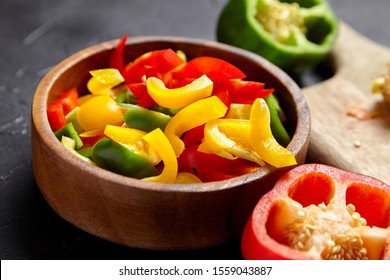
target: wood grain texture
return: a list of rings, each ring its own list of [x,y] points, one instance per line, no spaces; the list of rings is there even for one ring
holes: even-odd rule
[[[345,24],[341,23],[340,35],[330,58],[336,74],[330,79],[318,84],[303,89],[303,93],[311,111],[312,122],[311,135],[308,156],[309,161],[329,164],[346,170],[372,176],[390,184],[390,111],[383,102],[382,97],[371,93],[370,85],[373,78],[383,74],[387,71],[386,64],[390,62],[390,50],[371,41],[362,36]],[[377,116],[368,120],[362,120],[348,115],[348,111],[356,106],[370,112],[377,112]]]

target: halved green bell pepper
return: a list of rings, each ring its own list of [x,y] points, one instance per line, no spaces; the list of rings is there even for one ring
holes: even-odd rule
[[[282,0],[229,0],[219,17],[217,29],[217,37],[218,41],[240,47],[258,54],[286,71],[299,72],[304,68],[313,67],[326,57],[336,40],[338,33],[338,21],[330,6],[326,0]]]

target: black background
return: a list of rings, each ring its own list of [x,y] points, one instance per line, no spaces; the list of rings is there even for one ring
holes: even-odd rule
[[[33,176],[31,160],[30,125],[31,103],[35,89],[41,78],[56,64],[68,56],[84,48],[100,42],[119,38],[126,33],[130,36],[149,35],[170,35],[215,40],[215,30],[218,16],[227,0],[120,0],[116,1],[46,0],[0,0],[0,188],[0,259],[241,259],[238,240],[220,247],[197,251],[183,252],[158,252],[125,247],[94,237],[72,226],[52,211],[39,192]],[[390,10],[390,0],[331,0],[336,16],[370,39],[388,47],[390,46],[390,31],[388,14]],[[309,78],[302,86],[312,83],[316,80]]]

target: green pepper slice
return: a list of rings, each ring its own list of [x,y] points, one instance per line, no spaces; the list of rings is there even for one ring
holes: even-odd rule
[[[83,143],[76,130],[73,124],[74,123],[69,123],[62,128],[54,132],[55,135],[61,142],[62,136],[66,136],[70,138],[75,140],[75,148],[76,150],[80,149],[83,145]]]
[[[260,55],[286,71],[301,72],[304,68],[313,67],[323,60],[330,51],[338,35],[338,21],[330,6],[326,0],[299,0],[295,1],[287,0],[229,0],[219,18],[217,28],[217,37],[218,41],[240,47]]]
[[[122,103],[124,104],[118,104],[128,110],[121,116],[125,122],[127,127],[133,128],[145,131],[150,132],[159,127],[163,131],[172,117],[163,113],[147,109],[137,105]]]
[[[126,147],[107,138],[103,138],[94,145],[92,149],[92,157],[97,166],[114,172],[123,175],[135,178],[140,179],[147,177],[154,176],[158,175],[159,173],[153,165],[146,159],[134,153],[128,149]]]
[[[278,99],[272,94],[263,99],[265,100],[269,109],[270,113],[271,122],[270,122],[272,134],[273,134],[278,143],[285,147],[290,143],[291,139],[290,135],[289,135],[284,126],[282,121],[285,117],[284,113],[280,107]]]

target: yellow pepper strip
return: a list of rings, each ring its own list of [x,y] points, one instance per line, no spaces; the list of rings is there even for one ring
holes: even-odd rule
[[[61,140],[61,144],[73,154],[75,155],[86,162],[91,164],[96,165],[95,163],[88,158],[83,156],[76,151],[75,148],[75,140],[71,138],[66,136],[62,136]]]
[[[165,133],[171,144],[178,158],[185,148],[184,142],[180,138],[183,133],[193,128],[201,125],[206,123],[211,120],[220,118],[224,116],[228,108],[217,96],[212,96],[207,98],[199,100],[187,106],[182,109],[174,116],[172,118],[165,128]]]
[[[179,174],[178,172],[175,183],[178,184],[185,184],[198,183],[202,183],[202,181],[195,175],[191,173],[185,172],[180,172]]]
[[[230,108],[226,116],[227,119],[244,119],[249,120],[251,108],[252,108],[252,105],[248,104],[244,104],[232,103],[230,106]]]
[[[278,168],[297,164],[294,154],[289,151],[278,143],[275,139],[272,133],[270,125],[270,113],[267,105],[264,99],[258,98],[253,102],[250,117],[250,138],[252,141],[252,145],[254,149],[261,157],[264,161]]]
[[[101,135],[105,134],[104,133],[104,129],[95,129],[93,130],[85,131],[79,134],[80,137],[93,137]]]
[[[147,90],[152,99],[159,105],[164,107],[171,108],[181,108],[186,106],[198,100],[208,97],[212,94],[213,86],[213,82],[205,75],[204,75],[189,84],[180,88],[170,89],[166,88],[166,87],[162,80],[155,77],[149,77],[146,81]]]
[[[142,181],[165,183],[175,183],[178,170],[178,164],[176,156],[174,151],[169,141],[165,135],[160,128],[158,128],[146,134],[143,138],[148,144],[150,149],[154,149],[162,160],[164,164],[164,169],[160,175],[144,178],[143,177]]]
[[[253,150],[250,135],[250,124],[248,120],[236,119],[220,119],[216,120],[212,120],[206,123],[204,131],[204,140],[199,146],[198,151],[209,153],[213,153],[225,158],[230,159],[242,158],[251,161],[255,162],[262,166],[265,164],[258,154]]]
[[[107,94],[108,91],[112,88],[124,82],[124,79],[118,69],[110,68],[106,68],[108,69],[102,69],[94,70],[89,72],[92,76],[88,82],[87,85],[88,90],[94,95],[97,94]]]
[[[156,151],[152,148],[148,148],[148,144],[143,138],[147,133],[141,130],[126,127],[122,127],[113,125],[106,125],[104,132],[105,135],[110,138],[114,141],[125,146],[127,148],[133,152],[149,160],[153,165],[157,165],[161,160]]]

